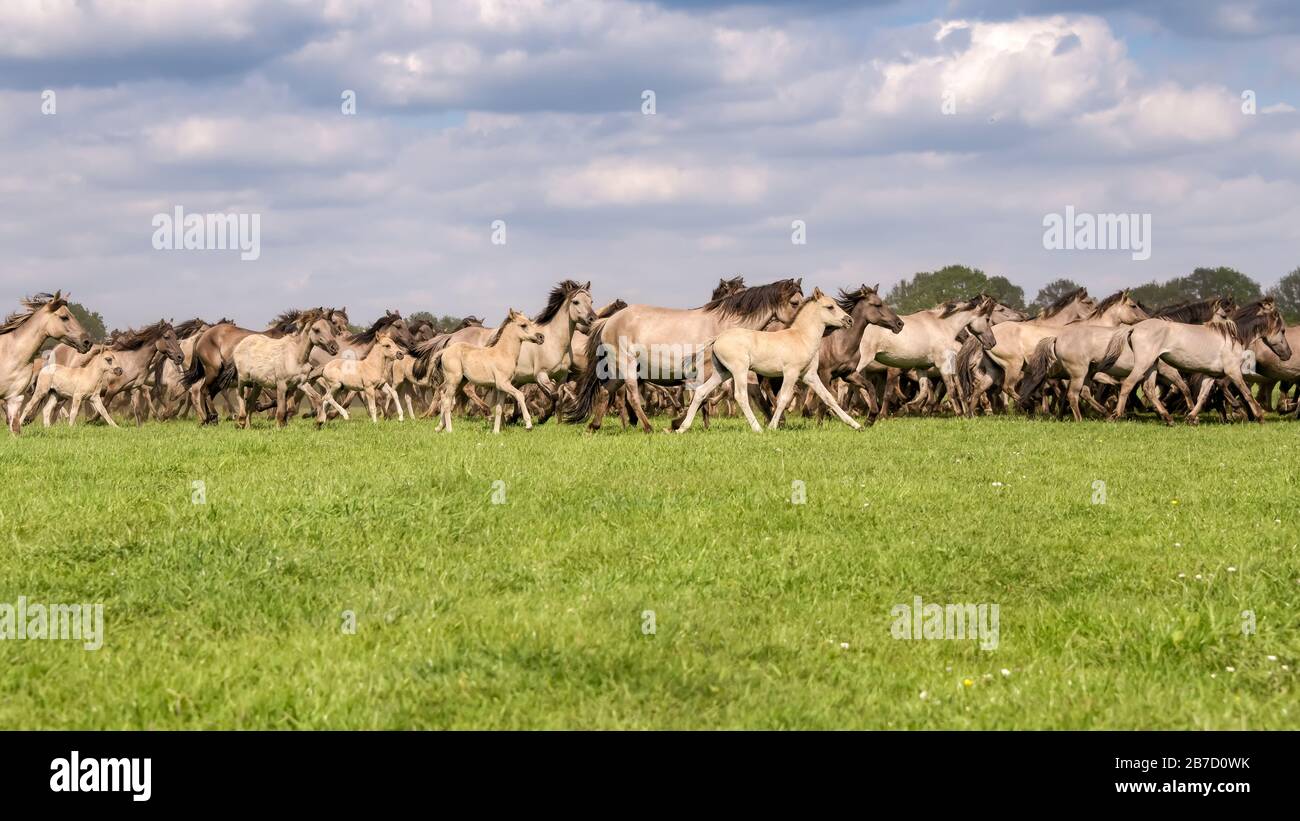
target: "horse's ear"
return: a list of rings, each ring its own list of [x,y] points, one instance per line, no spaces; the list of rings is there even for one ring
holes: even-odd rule
[[[802,277],[801,277],[795,280],[795,285],[801,292],[802,288]]]
[[[877,283],[871,290],[878,292],[879,290],[879,283]]]
[[[821,299],[824,295],[820,288],[821,287],[815,287],[812,297],[814,299]]]
[[[591,290],[592,283],[589,279],[583,287],[582,285],[582,290],[589,291]]]

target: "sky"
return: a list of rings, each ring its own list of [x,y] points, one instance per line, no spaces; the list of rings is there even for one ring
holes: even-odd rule
[[[1232,265],[1267,286],[1300,265],[1300,6],[1291,2],[952,0],[944,2],[625,2],[621,0],[339,0],[136,2],[132,0],[5,0],[0,15],[0,313],[25,294],[62,289],[116,327],[197,316],[259,325],[287,307],[345,305],[356,323],[391,309],[500,318],[509,306],[535,313],[559,279],[592,280],[593,298],[686,307],[703,303],[718,278],[742,274],[753,285],[793,275],[824,289],[893,282],[955,262],[1022,284],[1030,298],[1047,281],[1069,276],[1097,293],[1188,273],[1197,266]],[[1044,219],[1069,207],[1084,214],[1150,214],[1150,257],[1136,260],[1129,251],[1045,249]],[[186,213],[258,215],[261,254],[245,261],[236,250],[156,249],[154,219],[179,207]],[[791,242],[798,219],[806,242]]]

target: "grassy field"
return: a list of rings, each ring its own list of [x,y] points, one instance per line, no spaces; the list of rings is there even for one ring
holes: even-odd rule
[[[299,421],[286,430],[201,429],[188,421],[117,430],[90,425],[4,437],[0,514],[0,602],[103,602],[105,646],[91,653],[73,641],[0,641],[0,728],[1300,728],[1300,558],[1297,501],[1300,424],[1173,427],[1142,422],[1074,424],[1016,419],[904,419],[859,432],[801,422],[775,435],[754,436],[732,419],[682,437],[556,426],[491,436],[482,421],[460,421],[453,436],[435,435],[432,423],[337,423],[320,432]],[[895,640],[891,608],[917,596],[927,602],[998,604],[1001,619],[996,650],[970,640]],[[1256,633],[1242,633],[1244,610],[1254,613]],[[205,504],[193,504],[194,482],[204,483]],[[355,634],[345,631],[344,610],[356,614]],[[806,503],[791,502],[802,481]]]

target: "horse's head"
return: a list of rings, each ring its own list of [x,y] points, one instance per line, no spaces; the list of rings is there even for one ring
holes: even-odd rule
[[[114,355],[110,350],[97,357],[98,363],[103,373],[115,376],[122,376],[124,372],[122,368],[116,364]]]
[[[331,356],[337,356],[339,351],[334,323],[326,317],[322,317],[313,321],[308,327],[306,331],[310,344],[320,348]]]
[[[328,309],[327,313],[329,322],[335,335],[347,333],[350,327],[347,308]]]
[[[405,350],[404,347],[396,341],[392,335],[385,333],[377,338],[375,345],[380,351],[382,361],[387,362],[403,359]]]
[[[1151,318],[1149,313],[1135,300],[1131,297],[1130,293],[1126,288],[1114,308],[1114,315],[1120,324],[1133,324]]]
[[[993,324],[992,315],[997,302],[990,297],[984,296],[975,301],[974,314],[966,326],[969,332],[975,335],[984,349],[990,349],[996,346],[997,341],[992,331]]]
[[[1009,321],[1023,321],[1029,317],[1026,313],[990,297],[993,303],[993,307],[990,319],[993,324]]]
[[[535,323],[526,315],[512,308],[509,311],[502,334],[502,338],[507,335],[514,336],[525,342],[530,342],[540,345],[544,343],[545,336]]]
[[[1286,334],[1286,323],[1273,298],[1267,297],[1259,302],[1259,313],[1265,324],[1261,337],[1265,343],[1281,361],[1285,362],[1292,357],[1292,349]]]
[[[807,298],[800,313],[807,311],[813,312],[817,320],[827,328],[850,328],[853,324],[853,318],[832,298],[824,294],[819,288],[815,288],[811,296]]]
[[[166,324],[163,330],[155,341],[154,346],[156,351],[172,361],[178,368],[184,368],[184,355],[181,349],[175,330],[170,324]]]
[[[804,301],[801,284],[802,278],[786,280],[779,283],[784,298],[777,303],[774,314],[774,318],[783,325],[788,327],[793,321]]]
[[[588,330],[597,317],[592,305],[590,292],[591,282],[589,282],[570,292],[567,307],[569,320],[580,330]]]
[[[399,311],[386,311],[386,318],[388,322],[386,327],[391,336],[403,347],[409,348],[416,342],[415,338],[407,321],[402,318]]]
[[[895,334],[900,333],[903,328],[903,322],[892,308],[882,300],[878,292],[879,286],[870,287],[863,284],[853,293],[841,292],[841,307],[851,303],[851,310],[857,321],[887,328]]]
[[[40,304],[33,313],[33,319],[42,323],[43,330],[48,336],[67,343],[82,353],[88,352],[92,344],[92,340],[68,307],[67,297],[59,291],[41,303],[30,303],[34,305]]]

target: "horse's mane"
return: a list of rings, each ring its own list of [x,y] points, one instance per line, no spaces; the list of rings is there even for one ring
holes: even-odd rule
[[[966,310],[974,308],[976,303],[983,295],[967,300],[949,300],[936,307],[942,308],[939,314],[939,318],[946,318],[959,311]]]
[[[719,313],[725,318],[752,319],[773,312],[793,295],[801,291],[799,284],[795,279],[788,278],[759,286],[749,287],[735,293],[711,301],[702,306],[703,310],[713,313]]]
[[[506,317],[498,326],[494,331],[490,338],[484,343],[484,347],[492,347],[496,345],[505,329],[509,323],[510,317],[509,312]]]
[[[196,317],[174,326],[175,333],[178,339],[186,339],[199,332],[200,329],[211,324],[200,318]]]
[[[1236,340],[1244,345],[1274,329],[1279,319],[1278,314],[1274,311],[1264,312],[1265,303],[1272,303],[1266,298],[1251,303],[1235,311],[1232,315]]]
[[[1094,306],[1092,312],[1087,316],[1090,318],[1100,317],[1108,310],[1122,299],[1126,292],[1123,288],[1108,296]]]
[[[847,313],[852,313],[857,304],[875,292],[875,289],[863,284],[852,291],[846,291],[840,288],[838,296],[834,298],[839,307]]]
[[[112,342],[111,348],[116,351],[130,351],[137,350],[144,346],[153,344],[169,330],[172,330],[172,325],[164,320],[160,320],[154,324],[137,329],[128,329],[116,335]]]
[[[730,294],[736,293],[745,288],[744,279],[743,275],[739,275],[730,279],[726,279],[720,278],[717,286],[712,293],[710,300],[718,300]]]
[[[484,320],[481,318],[471,315],[463,318],[458,326],[456,330],[458,330],[470,327],[483,327]]]
[[[332,312],[322,307],[305,309],[292,309],[284,311],[272,320],[272,326],[270,330],[288,334],[293,332],[300,327],[313,323],[318,319],[328,317]]]
[[[543,324],[550,322],[571,297],[580,292],[585,290],[585,286],[573,280],[566,279],[557,284],[550,292],[548,298],[548,303],[541,313],[536,316],[533,321],[538,324]]]
[[[1086,287],[1079,287],[1061,296],[1050,305],[1043,309],[1037,316],[1038,319],[1044,319],[1052,317],[1059,313],[1071,303],[1077,299],[1081,299],[1087,296],[1087,291]]]
[[[387,311],[384,315],[375,320],[368,329],[351,337],[351,341],[356,344],[370,344],[374,342],[377,334],[381,331],[402,319],[399,311]]]
[[[1194,301],[1186,300],[1161,307],[1152,314],[1153,318],[1159,318],[1167,321],[1180,322],[1192,324],[1202,324],[1208,322],[1213,316],[1217,306],[1220,302],[1221,298],[1214,298],[1206,300]]]
[[[48,305],[52,311],[67,304],[66,299],[61,296],[47,293],[39,293],[35,295],[23,298],[20,302],[24,310],[10,314],[0,326],[0,335],[11,333],[21,326],[37,312]]]

